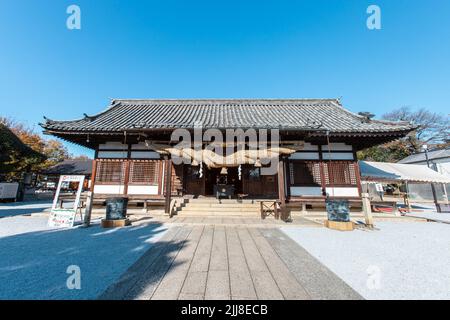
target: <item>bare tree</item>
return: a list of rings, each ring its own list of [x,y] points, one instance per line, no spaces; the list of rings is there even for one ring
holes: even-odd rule
[[[408,121],[418,126],[418,128],[407,136],[405,140],[408,144],[412,152],[419,152],[423,144],[428,144],[434,146],[448,144],[450,133],[450,121],[448,115],[444,115],[432,112],[423,108],[413,112],[409,107],[403,107],[383,115],[382,118],[386,120],[399,121]]]

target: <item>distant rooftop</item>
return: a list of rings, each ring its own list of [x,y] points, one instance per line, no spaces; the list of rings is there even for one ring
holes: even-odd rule
[[[42,174],[57,175],[91,175],[92,171],[92,160],[66,160],[51,167],[43,171]]]
[[[428,153],[429,160],[441,159],[448,158],[450,159],[450,148],[445,149],[430,151]],[[421,153],[417,153],[409,156],[399,161],[397,162],[407,164],[421,162],[426,161],[425,151]]]

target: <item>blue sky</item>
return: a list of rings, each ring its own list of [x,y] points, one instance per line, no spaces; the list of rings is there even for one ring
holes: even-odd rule
[[[59,0],[1,0],[0,8],[0,114],[25,122],[41,131],[37,125],[44,115],[53,119],[78,119],[83,113],[94,114],[104,109],[112,98],[342,98],[343,104],[352,111],[370,111],[378,116],[394,108],[409,106],[448,114],[450,97],[450,0],[416,1],[409,0],[371,1],[358,0],[254,1],[203,1],[73,0],[69,1]],[[366,28],[367,6],[377,4],[382,11],[382,30],[370,30]],[[66,7],[76,3],[81,9],[81,30],[67,30],[66,25]],[[67,143],[71,153],[92,155],[90,151]]]

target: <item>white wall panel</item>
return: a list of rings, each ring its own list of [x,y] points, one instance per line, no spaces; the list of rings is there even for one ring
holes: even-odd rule
[[[124,185],[104,185],[96,184],[94,187],[94,193],[103,194],[123,194],[124,190]]]
[[[318,145],[313,145],[310,143],[306,142],[304,145],[304,146],[303,150],[306,151],[318,151]]]
[[[128,145],[124,144],[120,142],[107,142],[107,143],[99,145],[99,150],[108,149],[126,150],[128,150]]]
[[[147,186],[139,185],[129,185],[128,188],[128,194],[132,194],[149,195],[157,195],[158,193],[158,186],[156,185]]]
[[[290,155],[289,159],[296,160],[319,160],[319,153],[317,152],[297,152],[295,153]]]
[[[354,156],[353,153],[348,152],[344,152],[336,153],[338,152],[333,152],[327,153],[329,152],[323,152],[322,154],[322,158],[325,160],[354,160]]]
[[[137,144],[132,144],[131,147],[132,150],[148,150],[150,149],[146,146],[145,142],[141,142]]]
[[[160,154],[156,152],[152,151],[144,152],[146,151],[141,151],[137,152],[135,151],[131,151],[130,157],[133,159],[160,159]]]
[[[120,158],[121,159],[127,158],[128,152],[126,151],[99,151],[97,157],[97,158],[110,159]]]
[[[330,197],[357,197],[359,196],[359,192],[357,187],[328,187],[327,186],[326,191]]]
[[[330,150],[333,151],[352,151],[352,146],[344,143],[330,143]],[[328,151],[328,145],[322,145],[322,150],[324,151]]]
[[[290,187],[291,196],[321,196],[322,194],[322,188],[320,187]]]

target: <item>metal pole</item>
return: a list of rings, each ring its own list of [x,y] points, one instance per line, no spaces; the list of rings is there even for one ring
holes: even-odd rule
[[[441,212],[437,197],[435,187],[433,183],[431,183],[431,185],[432,193],[435,205],[437,212]],[[430,167],[430,164],[428,154],[428,148],[424,148],[425,152],[426,161],[427,163],[427,167],[433,169],[431,170],[435,170]]]

